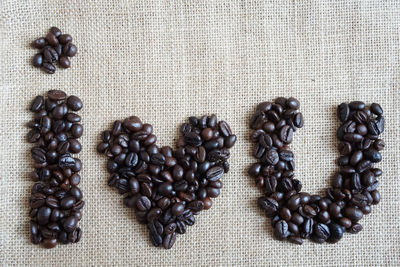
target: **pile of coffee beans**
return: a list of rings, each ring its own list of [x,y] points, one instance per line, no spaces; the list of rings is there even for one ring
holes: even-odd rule
[[[77,47],[72,43],[72,39],[71,35],[67,34],[62,34],[61,30],[56,27],[52,27],[46,37],[42,37],[34,41],[31,45],[35,48],[40,49],[40,52],[36,54],[33,58],[32,63],[34,67],[40,68],[47,73],[54,74],[56,70],[54,64],[58,62],[59,65],[63,68],[69,68],[71,65],[70,58],[76,55],[77,51]]]
[[[59,241],[64,244],[77,242],[81,239],[82,232],[78,224],[82,217],[81,210],[84,205],[82,191],[77,187],[81,179],[79,172],[82,165],[81,161],[71,155],[81,152],[82,147],[78,139],[82,136],[83,128],[80,123],[81,117],[73,112],[82,109],[82,101],[76,96],[67,96],[65,92],[58,90],[52,90],[47,93],[47,98],[40,96],[35,97],[30,107],[30,111],[34,112],[34,119],[27,124],[31,128],[27,137],[28,142],[36,144],[31,150],[35,170],[30,173],[30,177],[35,183],[32,188],[30,200],[30,214],[31,220],[30,225],[31,239],[32,243],[37,244],[41,243],[45,248],[54,248]]]
[[[212,205],[212,199],[219,196],[222,185],[221,178],[229,169],[228,159],[230,155],[229,149],[235,144],[236,138],[226,121],[218,121],[215,115],[190,118],[189,122],[182,125],[180,131],[182,135],[177,142],[177,148],[175,152],[170,146],[159,147],[155,144],[157,139],[151,124],[145,124],[136,116],[129,117],[122,121],[118,120],[114,122],[112,129],[102,132],[102,142],[97,145],[98,152],[108,156],[107,169],[111,175],[108,181],[108,185],[117,189],[119,193],[125,195],[123,202],[126,206],[135,210],[136,217],[140,223],[146,224],[150,234],[150,239],[155,247],[162,245],[165,249],[171,249],[176,239],[176,234],[185,234],[187,226],[192,226],[195,222],[195,216],[201,211],[210,209]]]
[[[357,233],[362,230],[360,219],[371,212],[371,206],[379,203],[380,195],[377,190],[379,183],[376,179],[383,173],[379,168],[375,168],[373,164],[381,161],[382,157],[379,151],[383,149],[385,144],[379,137],[384,129],[383,109],[376,102],[367,108],[364,102],[357,101],[339,104],[338,115],[341,125],[337,132],[340,156],[338,162],[340,169],[333,177],[332,186],[326,190],[326,196],[312,195],[301,191],[302,185],[300,181],[294,178],[294,153],[289,150],[287,145],[291,143],[296,129],[303,127],[303,116],[298,110],[300,105],[298,99],[281,97],[276,99],[274,103],[264,102],[259,104],[250,125],[254,131],[251,136],[251,140],[255,143],[254,155],[259,161],[250,167],[249,174],[255,178],[257,186],[263,190],[265,196],[258,198],[258,204],[272,220],[275,237],[280,240],[285,239],[297,244],[302,244],[304,239],[309,238],[315,242],[322,243],[326,241],[334,243],[339,241],[342,237],[344,232]]]

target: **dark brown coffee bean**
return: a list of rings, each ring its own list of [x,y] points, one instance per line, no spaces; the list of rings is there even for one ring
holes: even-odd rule
[[[66,44],[70,42],[72,42],[72,38],[71,35],[67,34],[61,34],[58,39],[61,44]]]
[[[68,57],[65,56],[61,56],[59,59],[59,63],[62,68],[70,68],[71,66],[71,62]]]
[[[274,230],[274,234],[277,239],[284,239],[288,237],[290,233],[289,231],[287,222],[283,220],[279,220],[275,225]]]
[[[363,229],[362,225],[358,223],[356,223],[352,225],[348,230],[349,232],[353,234],[357,234],[359,232]]]
[[[219,180],[223,176],[224,170],[222,167],[217,166],[212,168],[211,168],[207,171],[206,176],[207,180],[211,181],[215,181]]]
[[[343,122],[347,121],[348,118],[350,113],[350,109],[348,104],[344,103],[343,103],[338,106],[338,117],[341,122]]]
[[[279,205],[277,201],[271,198],[267,198],[261,197],[258,200],[258,205],[259,205],[261,209],[265,210],[267,217],[273,217],[276,213],[278,211]]]
[[[58,45],[59,43],[59,42],[56,35],[51,32],[50,32],[46,35],[45,39],[50,45],[54,47]]]
[[[282,127],[280,131],[280,140],[285,143],[287,144],[292,142],[293,138],[293,128],[288,125]]]
[[[32,64],[34,67],[38,67],[37,68],[42,66],[44,60],[43,59],[43,54],[41,53],[39,53],[35,55],[32,60]]]
[[[43,242],[43,247],[50,249],[53,248],[57,245],[57,239],[55,238],[47,238],[49,239],[44,239]]]
[[[57,38],[60,37],[61,33],[61,30],[58,28],[54,26],[50,28],[50,33],[54,34]]]
[[[356,222],[360,220],[363,216],[363,214],[361,210],[357,208],[351,207],[349,207],[345,209],[344,212],[347,218],[349,218],[352,222]]]
[[[164,235],[163,241],[162,243],[164,248],[167,249],[171,249],[174,244],[176,240],[176,234],[174,231],[173,233],[169,234],[165,236]]]
[[[54,74],[55,72],[55,66],[52,64],[47,62],[43,62],[42,66],[42,70],[49,74]]]
[[[70,42],[69,42],[65,44],[63,50],[63,54],[69,57],[72,57],[76,55],[77,51],[77,47],[73,44]]]
[[[47,43],[45,39],[46,38],[41,37],[43,38],[39,38],[34,41],[33,40],[32,47],[34,48],[41,49],[47,45]]]

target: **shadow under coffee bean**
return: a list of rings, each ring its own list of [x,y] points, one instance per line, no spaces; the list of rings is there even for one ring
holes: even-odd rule
[[[285,239],[297,244],[302,244],[304,239],[309,238],[316,243],[337,242],[342,238],[344,232],[357,233],[363,229],[359,222],[363,216],[371,212],[371,206],[379,203],[380,195],[377,189],[379,185],[377,179],[383,172],[379,169],[372,165],[383,160],[380,152],[386,144],[378,137],[384,131],[384,124],[383,111],[379,104],[374,103],[368,108],[362,101],[354,101],[348,104],[344,102],[338,106],[338,116],[341,124],[337,132],[337,137],[340,142],[338,148],[341,155],[338,160],[340,170],[334,175],[331,187],[327,189],[325,196],[313,195],[301,191],[302,185],[300,181],[294,178],[294,155],[288,146],[292,141],[294,132],[303,126],[303,116],[298,110],[300,106],[299,101],[293,98],[285,98],[281,97],[276,99],[274,103],[266,102],[260,103],[251,119],[250,127],[254,130],[251,135],[251,141],[255,144],[253,154],[259,161],[251,166],[248,171],[249,175],[255,178],[257,186],[263,190],[265,196],[258,198],[258,204],[271,219],[275,237],[280,240]]]
[[[108,156],[107,169],[111,175],[108,181],[108,185],[117,189],[119,193],[124,195],[124,204],[128,207],[134,209],[139,222],[147,225],[151,242],[157,247],[161,245],[166,249],[170,249],[174,245],[177,234],[184,234],[188,226],[192,226],[195,222],[195,216],[203,210],[211,209],[212,199],[219,196],[222,185],[221,178],[229,169],[228,159],[230,155],[229,149],[235,144],[236,138],[226,121],[218,121],[215,115],[190,118],[189,122],[182,125],[180,131],[182,135],[177,142],[177,147],[174,151],[170,146],[157,147],[156,142],[157,138],[154,134],[152,125],[142,123],[137,116],[128,117],[123,121],[115,121],[111,130],[103,131],[102,136],[102,142],[97,145],[98,152]]]
[[[35,97],[30,107],[30,111],[34,112],[34,119],[27,124],[31,129],[27,136],[27,142],[36,144],[31,150],[35,170],[30,173],[31,180],[35,182],[32,189],[29,201],[31,209],[30,214],[31,219],[30,224],[31,241],[35,244],[41,244],[46,248],[54,248],[59,242],[64,244],[78,242],[83,234],[78,224],[82,217],[81,210],[84,205],[82,192],[78,187],[81,178],[79,173],[82,165],[81,161],[71,155],[81,152],[82,147],[78,139],[83,135],[83,127],[80,123],[81,117],[72,111],[79,111],[83,106],[82,101],[76,96],[67,96],[65,92],[58,90],[52,90],[47,93],[47,98],[40,96]]]

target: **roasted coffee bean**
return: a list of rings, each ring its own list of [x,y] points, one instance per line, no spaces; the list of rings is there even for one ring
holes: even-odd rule
[[[222,178],[222,177],[224,173],[224,169],[221,167],[218,166],[211,168],[207,171],[206,176],[207,180],[212,181],[216,181]]]
[[[59,59],[59,63],[62,68],[70,68],[71,66],[71,62],[68,57],[65,56],[61,56]]]
[[[378,115],[378,116],[383,114],[383,110],[379,104],[375,103],[373,103],[370,108],[371,112],[377,115]]]
[[[34,41],[33,40],[32,47],[34,48],[41,49],[46,46],[47,42],[45,39],[46,38],[41,37],[43,38],[39,38]]]
[[[277,201],[275,199],[269,198],[260,197],[258,200],[258,205],[259,205],[261,209],[265,210],[267,217],[273,217],[276,213],[278,211],[279,205]]]
[[[350,110],[349,105],[345,103],[343,103],[338,106],[338,117],[341,122],[345,122],[349,118]]]
[[[376,163],[381,161],[382,159],[381,153],[374,149],[371,149],[371,148],[364,151],[363,154],[364,155],[366,159],[370,160],[372,162]]]
[[[176,240],[176,233],[174,232],[170,234],[166,234],[168,235],[164,236],[163,241],[162,243],[164,248],[167,249],[171,249],[174,244]]]
[[[76,55],[77,51],[77,47],[73,44],[70,42],[68,42],[68,43],[64,45],[63,50],[63,54],[64,54],[69,57],[72,57]]]
[[[363,214],[361,210],[357,208],[353,207],[349,207],[344,210],[344,215],[348,218],[353,222],[356,222],[360,220],[363,216]]]
[[[47,42],[48,43],[54,47],[58,45],[59,43],[57,36],[51,32],[50,32],[46,35],[45,39]]]
[[[32,60],[32,65],[35,67],[41,67],[43,63],[43,54],[41,53],[39,53],[35,55]]]
[[[55,72],[55,66],[52,64],[48,62],[43,62],[42,66],[42,70],[49,74],[54,74]]]
[[[292,142],[293,138],[293,128],[288,125],[287,125],[283,127],[282,127],[280,131],[280,138],[282,141],[283,142],[287,144]]]
[[[71,35],[67,34],[61,34],[58,39],[61,44],[66,44],[72,41],[72,39]]]
[[[283,220],[279,220],[275,225],[274,230],[275,237],[278,239],[284,239],[288,237],[290,233],[289,230],[287,222]]]
[[[325,224],[321,223],[318,223],[314,225],[314,229],[313,233],[315,236],[324,240],[327,240],[330,236],[330,231],[329,227]]]
[[[43,56],[46,62],[51,63],[56,63],[54,62],[58,61],[59,57],[57,51],[52,47],[48,46],[44,48],[42,52],[43,54]]]
[[[356,223],[352,225],[348,230],[349,232],[353,234],[357,234],[359,232],[363,229],[362,225],[358,223]]]

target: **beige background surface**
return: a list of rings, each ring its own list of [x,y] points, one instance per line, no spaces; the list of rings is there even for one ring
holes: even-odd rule
[[[387,266],[400,264],[399,214],[400,210],[399,175],[399,67],[400,1],[108,1],[26,1],[2,0],[1,5],[1,39],[0,208],[0,265],[64,266],[135,265],[157,266],[236,265],[326,265]],[[346,234],[341,243],[320,245],[307,242],[301,246],[273,240],[269,222],[255,205],[260,193],[245,171],[254,159],[250,155],[248,120],[258,102],[269,100],[281,95],[298,97],[306,125],[296,133],[292,147],[295,153],[296,174],[308,192],[319,193],[327,186],[334,170],[337,156],[335,132],[338,125],[334,109],[341,101],[360,100],[381,103],[386,113],[386,129],[383,137],[387,143],[383,162],[378,165],[384,170],[380,189],[383,200],[362,222],[364,230],[357,235]],[[239,139],[232,152],[231,172],[224,177],[224,189],[212,209],[198,216],[196,224],[183,236],[179,236],[173,249],[169,251],[151,247],[145,227],[134,221],[132,211],[124,207],[120,196],[106,185],[105,158],[96,154],[95,148],[100,132],[114,120],[134,114],[153,124],[160,144],[172,144],[178,133],[177,128],[188,115],[199,115],[212,112],[229,122]],[[30,244],[28,232],[28,199],[32,183],[27,176],[33,165],[29,155],[30,145],[24,142],[27,129],[23,126],[32,116],[26,109],[34,96],[50,89],[61,89],[81,97],[85,106],[82,114],[85,131],[82,141],[84,149],[80,155],[84,166],[81,186],[87,203],[81,223],[84,233],[80,243],[47,250]],[[46,34],[52,24],[73,36],[78,52],[69,70],[59,70],[53,75],[47,75],[30,66],[29,62],[36,51],[28,47],[31,41]]]

